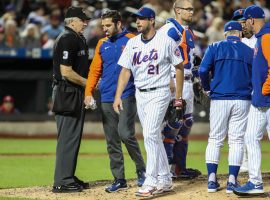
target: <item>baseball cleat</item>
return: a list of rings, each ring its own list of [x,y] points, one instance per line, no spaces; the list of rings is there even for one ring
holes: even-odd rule
[[[142,186],[142,188],[141,188],[136,192],[135,193],[136,196],[143,197],[152,197],[154,192],[158,189],[155,187],[144,185],[146,186]]]
[[[126,183],[126,180],[124,179],[119,180],[121,179],[114,179],[116,180],[112,183],[113,184],[105,188],[105,191],[109,193],[115,192],[120,190],[124,190],[128,189],[128,187]]]
[[[201,172],[199,170],[190,168],[188,168],[184,170],[180,172],[180,173],[177,177],[177,178],[188,179],[193,179],[201,175]]]
[[[227,186],[226,191],[227,194],[233,193],[233,190],[236,188],[240,187],[239,183],[237,181],[235,184],[231,182],[227,182]]]
[[[218,182],[210,181],[208,183],[208,192],[211,193],[217,192],[220,188],[220,184]]]
[[[235,194],[239,196],[255,196],[264,194],[263,185],[262,183],[257,185],[256,185],[249,181],[250,182],[248,182],[244,185],[240,187],[234,189],[233,192]]]
[[[173,179],[192,179],[196,178],[202,174],[198,169],[188,168],[182,171],[177,174],[174,169],[174,171],[171,171],[172,180]]]
[[[159,195],[159,194],[173,191],[173,185],[170,181],[170,183],[163,184],[159,184],[157,187],[156,191],[153,192],[153,195]]]

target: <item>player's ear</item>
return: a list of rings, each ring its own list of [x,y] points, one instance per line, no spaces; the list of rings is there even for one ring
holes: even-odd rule
[[[175,14],[178,14],[179,16],[180,12],[180,8],[176,7],[175,10]]]
[[[152,25],[155,26],[155,19],[153,18],[151,18],[149,19]]]
[[[122,27],[122,25],[121,21],[118,21],[117,24],[116,24],[118,29]]]

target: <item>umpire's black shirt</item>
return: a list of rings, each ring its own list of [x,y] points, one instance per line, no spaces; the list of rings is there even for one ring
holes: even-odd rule
[[[56,80],[62,80],[62,78],[60,70],[60,64],[68,66],[72,66],[72,69],[81,76],[85,78],[87,78],[88,73],[89,69],[88,50],[88,47],[86,43],[85,38],[74,31],[70,28],[69,27],[65,27],[65,31],[61,34],[58,37],[54,45],[53,60],[53,75]]]

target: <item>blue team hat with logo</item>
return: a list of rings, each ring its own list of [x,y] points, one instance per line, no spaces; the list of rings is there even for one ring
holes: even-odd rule
[[[233,20],[237,21],[238,20],[244,20],[243,17],[245,9],[239,9],[235,11],[234,11],[232,19]]]
[[[144,18],[150,18],[148,19],[152,18],[155,18],[155,14],[154,10],[150,9],[152,8],[145,7],[141,7],[138,11],[138,12],[133,15]]]
[[[240,23],[236,21],[231,21],[227,22],[224,26],[224,32],[230,31],[233,30],[242,31],[242,27]]]
[[[244,19],[246,20],[252,18],[256,19],[260,19],[261,17],[261,19],[265,18],[265,14],[262,8],[258,6],[254,5],[250,6],[245,9],[244,15]]]

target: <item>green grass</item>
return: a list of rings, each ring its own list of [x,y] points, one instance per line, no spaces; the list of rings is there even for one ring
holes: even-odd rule
[[[0,154],[13,154],[9,156],[0,156],[0,175],[1,179],[0,184],[0,188],[26,187],[31,186],[52,185],[53,179],[55,156],[56,140],[36,140],[0,139]],[[104,140],[83,140],[82,143],[76,172],[77,176],[85,180],[91,181],[100,180],[109,180],[113,179],[109,167],[109,159],[107,153],[106,144]],[[190,141],[188,158],[187,162],[187,166],[201,170],[206,175],[205,158],[205,152],[207,141]],[[123,147],[125,154],[125,164],[126,178],[134,178],[136,177],[134,164],[128,155],[126,149]],[[262,169],[264,171],[269,171],[270,167],[266,160],[270,153],[270,144],[266,141],[262,143],[263,156]],[[227,157],[228,147],[226,144],[222,150],[221,161],[219,165],[218,173],[227,173]],[[143,141],[140,141],[140,145],[145,158],[145,151],[143,145]],[[25,154],[23,156],[19,154]]]

